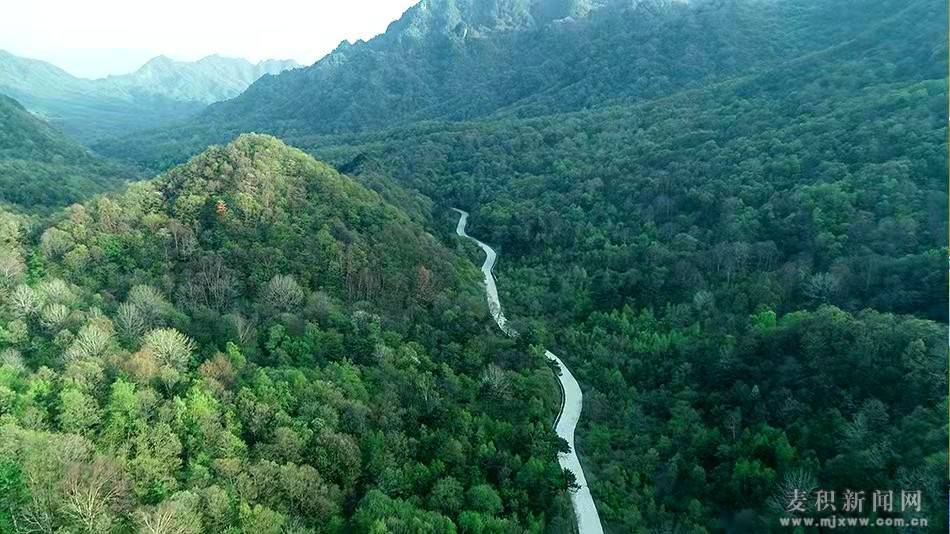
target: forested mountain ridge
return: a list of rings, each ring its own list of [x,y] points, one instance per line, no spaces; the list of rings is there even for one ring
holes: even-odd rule
[[[116,165],[93,155],[85,148],[66,138],[62,133],[26,111],[20,103],[0,94],[0,201],[16,204],[25,207],[61,206],[119,186],[126,177],[123,170]]]
[[[636,3],[632,6],[613,1],[599,8],[583,9],[570,2],[512,2],[427,0],[411,8],[383,34],[367,42],[346,43],[314,65],[259,80],[237,98],[214,105],[183,127],[100,143],[96,148],[112,156],[134,156],[138,163],[173,165],[212,142],[222,142],[243,131],[262,131],[290,138],[302,135],[360,131],[431,119],[466,120],[502,112],[519,116],[533,116],[655,98],[794,59],[856,37],[905,4],[890,0],[875,3],[807,1],[791,2],[702,1],[689,4],[665,1]],[[558,19],[537,15],[563,3],[561,11],[585,13]],[[165,155],[168,143],[178,150],[174,160]],[[189,143],[188,152],[181,154],[181,142]],[[838,25],[820,24],[825,20],[838,20]]]
[[[496,270],[512,318],[544,318],[524,327],[567,355],[588,400],[577,438],[594,496],[608,527],[623,531],[688,528],[716,531],[766,531],[775,529],[776,501],[792,485],[923,488],[933,527],[942,528],[946,429],[946,295],[932,288],[946,286],[946,15],[939,2],[923,1],[887,5],[890,10],[833,46],[706,86],[639,103],[529,118],[514,114],[472,122],[429,122],[365,133],[330,135],[285,134],[291,142],[364,178],[385,175],[423,192],[443,206],[461,206],[474,212],[475,231],[507,258]],[[853,8],[886,9],[874,1]]]
[[[941,193],[946,164],[942,148],[946,126],[938,113],[946,93],[941,74],[942,27],[939,17],[917,25],[913,37],[906,33],[910,21],[924,19],[935,2],[915,2],[853,41],[762,72],[630,107],[624,106],[531,119],[505,119],[460,123],[429,123],[365,134],[292,137],[293,142],[355,173],[384,174],[449,204],[470,206],[484,216],[474,221],[477,231],[510,249],[509,254],[551,261],[540,254],[560,243],[573,243],[564,262],[576,262],[593,227],[610,228],[616,239],[632,246],[633,225],[650,227],[648,234],[673,238],[679,230],[695,236],[711,221],[733,225],[729,233],[771,240],[787,258],[798,254],[808,269],[832,268],[836,259],[853,253],[864,257],[835,275],[855,278],[844,284],[866,295],[850,305],[920,313],[946,321],[943,297],[928,290],[937,280],[876,272],[885,257],[900,258],[912,250],[924,255],[912,261],[938,262],[946,201]],[[646,293],[666,299],[677,290],[670,286],[652,288]],[[727,236],[712,231],[698,242],[713,245]],[[727,251],[693,249],[705,261]],[[896,285],[889,289],[870,284],[874,279]],[[732,277],[736,274],[723,266],[714,270]],[[517,213],[508,211],[513,198],[519,201]],[[750,219],[737,226],[743,211]],[[900,189],[900,202],[889,198]],[[939,277],[939,268],[925,270]],[[604,243],[593,241],[592,252]],[[730,207],[715,204],[728,199]],[[597,300],[614,293],[608,289]]]
[[[532,531],[565,525],[548,510],[563,486],[546,460],[553,450],[543,413],[553,387],[536,356],[541,345],[562,354],[584,389],[585,406],[575,440],[594,497],[609,532],[775,532],[792,489],[921,490],[930,530],[946,531],[947,294],[946,247],[947,12],[938,0],[836,2],[789,0],[681,5],[660,2],[626,10],[612,3],[559,20],[534,15],[531,2],[424,2],[376,40],[345,46],[313,67],[263,80],[238,99],[210,109],[201,122],[98,145],[105,152],[162,169],[248,128],[271,132],[375,188],[403,214],[365,227],[348,207],[340,216],[347,231],[320,234],[362,250],[393,249],[404,261],[377,260],[341,279],[332,254],[308,253],[298,257],[331,267],[302,283],[310,268],[291,268],[292,279],[310,295],[327,279],[339,282],[321,291],[340,301],[343,323],[328,322],[321,306],[303,311],[312,329],[281,318],[283,331],[260,326],[250,350],[257,365],[301,361],[351,394],[351,374],[340,375],[324,348],[341,331],[345,342],[363,338],[364,310],[371,307],[392,324],[383,349],[335,348],[330,355],[354,354],[369,398],[384,390],[380,402],[332,403],[334,413],[311,425],[316,408],[295,404],[262,377],[252,388],[255,399],[279,399],[286,415],[272,418],[296,433],[258,432],[260,418],[243,415],[257,404],[231,404],[250,452],[245,470],[224,471],[212,460],[215,484],[228,492],[226,517],[246,528],[271,511],[294,517],[295,498],[288,485],[252,486],[263,458],[279,444],[313,443],[327,420],[335,433],[353,423],[409,407],[394,439],[386,426],[360,428],[362,500],[343,498],[343,524],[356,531],[396,530],[412,521],[448,531]],[[269,261],[292,267],[312,222],[305,213],[332,209],[283,199],[276,228],[241,223],[268,212],[255,202],[257,165],[234,164],[275,146],[256,137],[244,149],[220,148],[156,181],[143,198],[166,198],[202,245],[240,273],[242,295],[268,295],[258,283],[273,280]],[[503,260],[495,270],[508,316],[521,335],[517,347],[484,335],[484,304],[465,293],[479,279],[457,276],[459,292],[420,306],[417,287],[467,269],[457,262],[439,271],[414,255],[420,220],[447,242],[456,223],[449,206],[472,211],[472,233],[498,249]],[[182,307],[207,299],[182,283],[206,269],[181,263],[152,272],[183,231],[168,225],[163,249],[113,237],[128,233],[117,215],[138,208],[104,203],[99,218],[107,237],[92,243],[62,220],[56,229],[109,260],[86,268],[105,302],[120,302],[129,277],[145,277]],[[199,502],[210,511],[218,490],[198,489],[208,452],[182,454],[197,467],[175,481],[186,493],[167,502]],[[194,337],[237,322],[203,310],[188,312]],[[415,230],[379,246],[365,232],[393,224]],[[166,206],[141,218],[140,236],[160,232]],[[417,338],[437,360],[439,374],[403,346]],[[404,443],[422,456],[406,459],[391,444]],[[273,191],[295,200],[294,179]],[[376,373],[392,362],[407,375]],[[376,284],[375,271],[390,273],[391,285]],[[255,304],[235,300],[245,320]],[[308,527],[329,516],[303,514]],[[868,511],[870,519],[907,516]],[[34,382],[15,391],[44,391]],[[129,260],[125,251],[152,251]],[[432,408],[433,391],[447,395]],[[298,211],[308,227],[294,227]]]
[[[548,346],[571,356],[568,363],[585,389],[586,406],[577,440],[594,497],[608,527],[629,532],[686,529],[747,532],[776,530],[782,493],[792,487],[925,487],[932,529],[944,528],[947,295],[933,289],[946,287],[946,16],[938,2],[908,2],[852,39],[769,69],[639,104],[532,118],[509,117],[462,123],[433,122],[363,134],[302,136],[292,142],[357,174],[390,176],[448,205],[472,209],[474,230],[507,258],[495,269],[512,318],[545,318],[531,325]]]
[[[544,360],[485,328],[471,328],[488,320],[478,292],[476,271],[376,194],[273,138],[249,135],[208,151],[162,176],[70,208],[44,230],[29,232],[16,215],[0,212],[0,482],[0,531],[138,532],[159,525],[182,532],[287,532],[455,531],[538,532],[558,516],[557,502],[568,483],[556,462],[557,440],[549,425],[558,393]]]
[[[295,62],[271,60],[253,64],[245,60],[210,56],[195,62],[179,62],[160,55],[132,73],[93,80],[78,78],[46,62],[20,57],[0,50],[0,92],[17,99],[32,111],[39,114],[71,135],[86,142],[106,136],[123,135],[136,130],[161,126],[182,120],[198,111],[207,104],[236,96],[259,77],[299,66]]]

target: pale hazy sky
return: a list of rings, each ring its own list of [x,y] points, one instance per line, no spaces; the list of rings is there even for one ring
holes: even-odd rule
[[[271,58],[295,60],[303,64],[310,64],[332,50],[342,40],[367,39],[380,33],[418,0],[178,0],[148,1],[126,0],[26,0],[5,2],[0,20],[0,48],[18,55],[49,61],[77,76],[94,77],[130,72],[152,57],[161,54],[180,60],[194,60],[212,54],[244,58],[254,61]]]

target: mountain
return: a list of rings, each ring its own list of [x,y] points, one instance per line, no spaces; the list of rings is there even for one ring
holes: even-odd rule
[[[132,532],[156,528],[181,532],[457,532],[457,524],[503,532],[525,532],[559,518],[568,482],[557,463],[558,440],[550,424],[558,405],[556,382],[543,358],[477,324],[489,324],[476,268],[406,215],[348,177],[271,137],[247,134],[224,146],[213,147],[166,174],[69,208],[38,228],[0,208],[0,389],[2,393],[0,531],[15,532],[24,524],[47,531]]]
[[[206,104],[235,96],[260,77],[298,66],[294,62],[269,60],[254,65],[245,60],[211,56],[195,62],[177,62],[164,57],[155,58],[133,73],[94,80],[78,78],[46,62],[23,58],[0,50],[0,92],[21,101],[29,110],[42,116],[70,135],[87,142],[106,136],[119,135],[146,128],[159,126],[182,120],[202,109]]]
[[[704,85],[767,66],[789,61],[853,38],[897,8],[895,2],[826,2],[814,0],[783,2],[714,1],[585,2],[527,0],[508,2],[485,0],[425,0],[410,9],[383,34],[367,42],[345,43],[314,65],[258,80],[237,98],[215,104],[182,126],[101,142],[98,150],[159,169],[180,162],[209,144],[222,142],[245,131],[269,132],[285,138],[371,130],[426,120],[466,120],[494,115],[533,116],[641,101]],[[838,20],[841,24],[827,25],[826,20]]]
[[[448,207],[470,210],[469,233],[496,247],[503,259],[495,268],[508,317],[538,345],[557,347],[584,389],[585,406],[575,439],[593,496],[611,532],[774,532],[786,509],[788,494],[803,487],[831,490],[921,487],[933,530],[945,530],[947,295],[932,289],[946,287],[947,6],[937,0],[828,2],[815,0],[670,3],[595,3],[565,19],[531,7],[561,3],[422,2],[375,40],[344,45],[311,67],[263,79],[231,101],[213,105],[190,124],[96,145],[110,154],[162,169],[237,131],[269,131],[368,184],[385,178],[431,198],[431,231],[455,226]]]
[[[71,203],[96,193],[117,187],[121,183],[123,171],[116,165],[92,154],[87,149],[68,139],[58,130],[31,114],[19,102],[0,94],[0,200],[24,206],[57,206]]]
[[[468,121],[430,121],[350,134],[287,136],[293,143],[358,177],[384,175],[431,197],[438,211],[454,205],[471,211],[469,232],[502,251],[496,270],[508,316],[521,319],[561,352],[584,389],[585,407],[576,439],[593,495],[610,532],[776,532],[789,488],[897,487],[912,483],[942,497],[946,462],[946,350],[947,296],[931,288],[946,286],[947,170],[947,18],[940,1],[888,3],[886,13],[826,48],[657,98],[540,116],[496,115]],[[933,529],[945,529],[944,504],[936,496],[926,504]],[[789,34],[839,23],[831,18],[798,28],[784,27]],[[851,8],[881,9],[884,3],[867,2]],[[929,430],[907,440],[915,424]],[[785,36],[776,32],[771,47],[779,46]]]
[[[425,265],[434,278],[448,280],[456,277],[452,256],[402,211],[383,201],[381,196],[302,152],[265,135],[244,134],[226,146],[212,146],[188,162],[139,185],[134,190],[107,198],[106,202],[129,203],[143,199],[143,188],[161,194],[161,204],[141,207],[151,213],[176,220],[171,225],[189,233],[194,232],[195,245],[226,256],[227,263],[243,269],[242,281],[264,277],[263,271],[284,264],[295,264],[294,276],[338,297],[389,305],[395,310],[404,310],[420,266]],[[392,252],[385,255],[370,254],[375,247]],[[181,261],[194,259],[183,251]]]
[[[778,532],[798,492],[866,492],[921,492],[920,514],[865,510],[867,520],[927,519],[929,530],[946,531],[947,357],[947,275],[947,11],[938,0],[762,0],[678,2],[423,0],[375,40],[344,45],[311,67],[262,78],[233,100],[216,104],[185,124],[95,143],[96,150],[163,171],[158,177],[57,213],[50,223],[23,232],[0,213],[0,478],[0,531],[27,517],[42,531],[107,531],[163,521],[184,531],[475,532],[571,532],[569,479],[557,470],[550,424],[558,393],[541,356],[546,346],[558,350],[583,389],[584,403],[574,443],[608,532]],[[500,252],[494,275],[518,339],[498,340],[478,295],[483,280],[468,261],[484,257],[455,239],[453,206],[470,211],[468,231]],[[115,499],[77,514],[74,496],[107,482]]]

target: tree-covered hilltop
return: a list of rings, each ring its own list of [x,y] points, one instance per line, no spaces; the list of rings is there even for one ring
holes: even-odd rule
[[[122,183],[124,171],[114,164],[91,154],[88,150],[68,139],[60,132],[24,109],[19,102],[0,94],[0,201],[27,207],[62,206],[103,191],[116,188]]]
[[[14,214],[0,213],[0,528],[4,532],[521,532],[539,532],[558,523],[568,481],[556,463],[557,440],[550,427],[558,389],[542,357],[493,334],[477,284],[477,271],[378,195],[273,138],[249,135],[213,149],[155,179],[68,209],[49,227],[31,231]]]
[[[156,57],[132,73],[93,80],[76,77],[46,62],[20,57],[0,49],[0,93],[16,98],[32,112],[37,113],[74,138],[87,143],[106,137],[126,135],[135,131],[165,126],[184,120],[211,103],[234,97],[259,78],[299,66],[293,61],[268,60],[253,64],[243,59],[210,56],[194,62],[175,61],[163,56]]]

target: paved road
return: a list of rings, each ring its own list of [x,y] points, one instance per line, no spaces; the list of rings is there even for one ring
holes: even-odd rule
[[[579,384],[564,363],[555,354],[545,350],[545,355],[556,363],[560,371],[558,377],[564,394],[561,410],[556,420],[556,433],[570,445],[570,452],[558,454],[559,465],[573,473],[580,488],[571,494],[572,505],[575,513],[579,534],[603,534],[603,529],[582,468],[575,452],[574,433],[576,425],[581,414],[583,397]],[[495,281],[492,271],[497,258],[496,252],[488,245],[468,235],[465,230],[468,216],[467,212],[453,208],[460,216],[456,231],[459,236],[472,240],[486,253],[486,259],[482,266],[489,308],[491,315],[502,331],[511,337],[518,333],[507,325],[507,320],[502,311]]]

